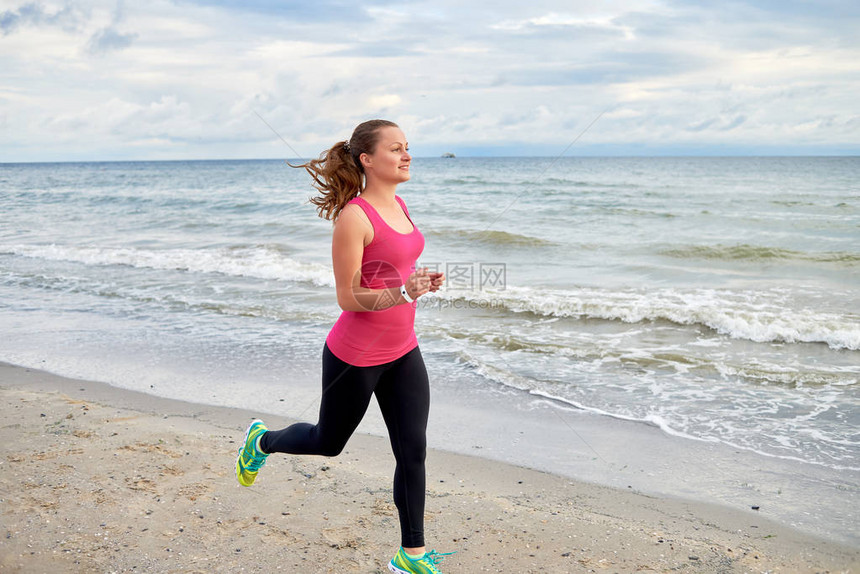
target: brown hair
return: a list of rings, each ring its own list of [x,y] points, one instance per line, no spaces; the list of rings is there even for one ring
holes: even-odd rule
[[[357,126],[349,140],[338,142],[328,150],[321,153],[320,157],[303,164],[291,167],[303,168],[310,174],[313,180],[312,186],[321,191],[321,195],[310,198],[310,202],[316,206],[319,216],[327,220],[336,220],[343,208],[364,189],[364,170],[359,158],[362,153],[372,153],[379,139],[378,132],[383,127],[399,127],[391,121],[375,119],[364,122]]]

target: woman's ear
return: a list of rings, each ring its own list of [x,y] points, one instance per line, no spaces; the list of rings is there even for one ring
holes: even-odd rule
[[[364,168],[367,168],[372,166],[372,158],[366,153],[362,153],[359,157],[360,162]]]

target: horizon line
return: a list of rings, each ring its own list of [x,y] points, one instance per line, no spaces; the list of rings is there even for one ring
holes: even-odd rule
[[[596,155],[570,155],[562,156],[558,159],[678,159],[683,158],[698,159],[787,158],[860,158],[860,153],[835,154],[831,153],[823,154],[794,154],[773,154],[640,154]],[[237,157],[217,158],[148,159],[86,159],[40,160],[0,161],[0,166],[27,164],[100,163],[153,163],[255,161],[272,161],[287,162],[306,161],[306,158],[258,157],[243,158]],[[443,159],[454,161],[461,159],[542,159],[554,158],[549,155],[457,155],[453,156],[437,155],[425,155],[421,156],[413,156],[413,159],[423,160],[430,159]]]

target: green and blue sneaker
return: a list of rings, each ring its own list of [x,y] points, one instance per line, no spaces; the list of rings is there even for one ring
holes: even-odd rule
[[[436,566],[445,557],[454,553],[438,553],[434,550],[427,552],[422,556],[418,558],[411,558],[401,547],[398,552],[388,565],[390,571],[397,574],[442,574]]]
[[[269,455],[260,450],[259,443],[259,439],[268,429],[261,420],[254,420],[248,428],[245,436],[244,445],[240,447],[236,461],[236,475],[239,482],[242,486],[250,486],[254,483],[260,468],[265,464],[266,460]]]

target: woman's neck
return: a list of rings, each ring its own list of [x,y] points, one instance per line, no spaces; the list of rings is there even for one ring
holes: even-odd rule
[[[361,192],[361,196],[365,199],[377,204],[381,206],[392,205],[395,203],[396,185],[378,185],[369,185]]]

